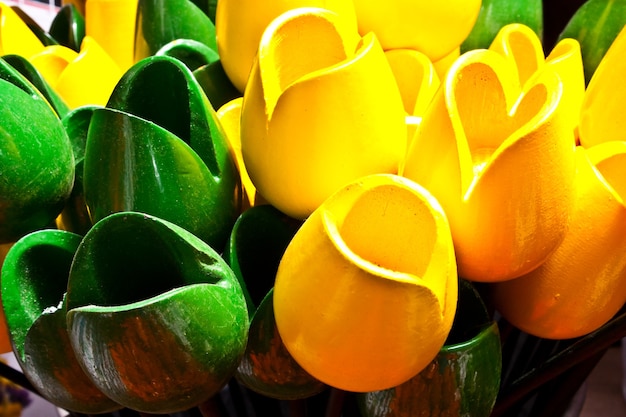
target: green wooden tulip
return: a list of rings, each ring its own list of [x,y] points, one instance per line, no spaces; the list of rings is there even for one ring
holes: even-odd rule
[[[251,320],[247,347],[236,374],[238,381],[250,389],[267,397],[289,400],[307,398],[324,390],[326,386],[301,368],[288,352],[278,333],[274,316],[272,287],[278,266],[283,253],[301,223],[288,217],[270,205],[260,205],[246,210],[238,219],[234,226],[223,256],[241,282],[246,294]]]
[[[163,55],[170,56],[179,60],[185,64],[189,69],[193,71],[202,66],[215,62],[219,60],[219,54],[213,49],[203,43],[190,39],[177,39],[165,45],[154,54],[158,56]]]
[[[273,290],[270,290],[254,313],[250,327],[247,347],[236,374],[237,380],[254,391],[268,397],[285,400],[293,400],[307,398],[317,394],[326,389],[327,385],[318,380],[304,370],[289,353],[284,345],[276,327],[273,304]]]
[[[126,73],[115,89],[106,108],[95,111],[90,125],[84,160],[84,186],[85,200],[94,223],[111,213],[121,211],[142,211],[175,223],[195,234],[215,248],[223,249],[240,209],[241,199],[240,179],[225,138],[214,111],[189,69],[177,59],[165,56],[154,56],[139,62]]]
[[[65,295],[71,263],[81,240],[81,236],[68,232],[49,229],[30,233],[19,240],[9,251],[2,268],[1,282],[2,286],[2,302],[16,358],[25,375],[42,396],[59,407],[77,412],[92,414],[112,411],[122,408],[99,391],[83,371],[78,362],[71,347],[66,325]]]
[[[492,410],[499,390],[502,364],[499,331],[496,323],[490,318],[479,294],[468,281],[461,280],[459,287],[459,302],[454,324],[448,339],[438,355],[423,371],[402,385],[387,390],[358,394],[359,405],[364,417],[393,417],[436,416],[456,417],[457,416],[488,417]]]
[[[194,76],[210,101],[214,108],[219,110],[226,103],[238,97],[241,97],[241,93],[232,83],[226,74],[220,60],[200,67],[193,71]]]
[[[139,0],[137,11],[137,20],[135,36],[135,61],[154,55],[158,50],[168,43],[177,39],[191,39],[203,43],[217,52],[215,29],[214,24],[204,11],[190,0]]]
[[[589,0],[576,11],[560,35],[559,40],[566,38],[574,38],[580,43],[586,82],[588,83],[604,55],[626,23],[626,2],[611,0]]]
[[[83,176],[84,166],[84,156],[89,127],[93,113],[100,106],[81,106],[71,111],[62,119],[62,123],[67,133],[71,143],[75,161],[75,182],[70,196],[66,203],[64,208],[57,220],[57,226],[61,229],[73,232],[80,235],[85,235],[92,225],[91,221],[84,197]]]
[[[282,213],[271,205],[259,205],[251,208],[243,212],[238,218],[232,229],[228,242],[225,248],[223,256],[240,281],[245,291],[249,310],[251,316],[273,286],[279,262],[287,246],[301,224],[301,222],[291,218]]]
[[[32,88],[30,93],[0,77],[0,118],[2,125],[0,136],[0,243],[13,242],[28,233],[49,226],[61,211],[71,191],[74,179],[74,161],[70,142],[60,120],[42,96]],[[24,86],[31,84],[20,77]]]
[[[85,19],[76,6],[72,3],[67,3],[57,13],[51,23],[49,33],[58,43],[80,53],[80,47],[85,34]]]
[[[67,297],[67,320],[71,343],[82,366],[100,390],[117,402],[131,409],[151,413],[169,413],[186,410],[203,402],[218,392],[234,372],[245,349],[249,321],[244,297],[235,275],[218,253],[189,232],[167,221],[143,213],[121,212],[107,217],[94,225],[80,244],[70,270]]]
[[[34,94],[32,87],[34,86],[37,91],[45,98],[55,111],[59,118],[64,117],[69,111],[69,107],[59,95],[48,83],[34,66],[25,58],[19,55],[12,54],[3,56],[0,62],[0,78],[3,78],[19,86],[27,92]],[[32,86],[9,74],[13,70],[19,72]],[[12,68],[8,69],[7,64]]]
[[[531,28],[542,40],[543,32],[543,9],[541,0],[524,0],[520,1],[502,0],[483,0],[477,20],[472,30],[461,46],[461,52],[464,52],[475,49],[487,49],[490,45],[502,27],[512,23],[521,23]]]
[[[226,137],[219,123],[214,109],[190,70],[180,60],[167,56],[155,56],[141,60],[125,73],[112,93],[106,106],[126,112],[153,122],[176,135],[195,150],[224,188],[226,193],[239,193],[238,174],[235,164],[231,156]]]

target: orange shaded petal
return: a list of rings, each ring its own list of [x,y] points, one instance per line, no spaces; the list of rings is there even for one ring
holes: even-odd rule
[[[582,336],[597,329],[613,317],[626,302],[626,259],[623,254],[626,250],[626,207],[623,202],[626,195],[626,182],[622,170],[626,163],[626,142],[608,142],[589,149],[577,148],[577,171],[576,175],[577,193],[575,207],[571,214],[570,227],[563,241],[551,256],[538,268],[528,274],[513,280],[493,285],[494,300],[498,309],[507,320],[524,331],[542,338],[563,339]]]
[[[537,267],[563,239],[573,198],[574,144],[564,118],[562,104],[562,83],[554,71],[547,68],[521,92],[512,64],[493,51],[475,50],[462,55],[451,68],[443,85],[417,130],[403,168],[402,174],[426,187],[442,204],[451,224],[461,277],[478,281],[501,281],[519,276]]]

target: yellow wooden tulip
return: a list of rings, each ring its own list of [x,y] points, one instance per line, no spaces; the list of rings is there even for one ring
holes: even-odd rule
[[[504,56],[515,64],[521,86],[534,82],[531,78],[540,76],[539,72],[548,67],[555,70],[563,83],[563,102],[570,126],[575,138],[579,121],[579,117],[585,90],[585,82],[581,49],[580,45],[577,40],[569,38],[561,40],[545,58],[541,41],[535,31],[526,25],[518,24],[510,24],[505,26],[498,32],[489,49],[497,52]]]
[[[319,7],[333,11],[341,15],[356,27],[356,19],[352,0],[288,0],[259,2],[255,0],[221,0],[217,3],[216,18],[216,30],[218,50],[224,70],[235,87],[243,93],[263,32],[272,20],[281,14],[289,10],[301,7]]]
[[[274,291],[275,318],[280,335],[291,355],[309,373],[323,382],[345,390],[362,392],[389,388],[404,382],[419,372],[437,355],[451,328],[456,309],[458,283],[453,245],[448,222],[438,202],[423,188],[410,180],[390,174],[380,174],[361,178],[335,193],[306,220],[287,247],[278,268]]]
[[[241,148],[240,127],[241,109],[243,98],[239,97],[226,103],[217,111],[217,115],[223,128],[231,150],[232,154],[240,175],[243,191],[243,196],[242,211],[256,204],[258,200],[263,201],[257,194],[256,189],[247,172],[243,159]]]
[[[509,322],[528,333],[543,338],[563,339],[578,337],[594,331],[611,319],[626,302],[626,223],[626,179],[624,175],[626,164],[626,142],[616,141],[597,145],[587,150],[577,147],[576,203],[571,215],[570,227],[563,241],[552,255],[539,268],[517,279],[493,285],[493,293],[496,307]]]
[[[596,69],[590,81],[584,97],[580,121],[579,134],[580,144],[586,147],[590,147],[603,142],[619,140],[626,141],[626,121],[624,117],[624,106],[626,102],[626,58],[626,25],[618,35]]]
[[[113,89],[123,74],[121,70],[108,54],[98,44],[92,37],[85,36],[81,45],[81,49],[79,53],[60,45],[47,46],[43,51],[30,57],[31,63],[35,66],[50,85],[64,100],[71,109],[86,105],[96,105],[105,106]]]
[[[19,55],[26,58],[43,50],[44,46],[42,43],[13,9],[7,4],[0,2],[0,56],[12,54]]]
[[[425,54],[414,50],[406,49],[397,49],[386,51],[385,53],[398,84],[403,100],[404,108],[407,114],[413,116],[421,118],[427,107],[434,96],[440,84],[440,80],[433,64]]]
[[[135,29],[138,0],[87,0],[85,4],[85,25],[86,35],[95,39],[98,43],[116,63],[123,72],[129,69],[134,63]]]
[[[532,85],[528,84],[521,91],[513,64],[495,52],[487,50],[474,50],[464,54],[454,63],[416,132],[401,173],[426,187],[442,204],[451,224],[461,276],[474,281],[502,281],[520,276],[539,266],[560,243],[568,226],[568,219],[574,197],[574,143],[562,107],[562,83],[554,70],[546,68]]]
[[[480,11],[481,0],[457,0],[441,2],[437,2],[422,0],[390,0],[383,3],[373,0],[354,0],[360,34],[365,34],[371,31],[376,34],[385,50],[406,48],[417,50],[427,55],[434,63],[452,52],[461,45],[472,29]]]
[[[399,162],[405,152],[406,138],[405,114],[399,89],[384,53],[373,34],[362,37],[339,15],[322,8],[299,8],[285,13],[272,22],[261,40],[258,59],[254,65],[243,100],[241,120],[241,142],[243,158],[250,177],[260,194],[272,205],[294,218],[305,218],[333,193],[344,185],[364,175],[379,173],[397,173]]]

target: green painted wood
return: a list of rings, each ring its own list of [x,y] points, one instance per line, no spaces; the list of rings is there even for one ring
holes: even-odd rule
[[[477,20],[472,30],[461,46],[461,52],[464,52],[475,49],[487,49],[495,38],[500,29],[508,24],[516,23],[520,23],[530,27],[538,36],[541,40],[543,36],[543,5],[541,0],[483,0]]]
[[[51,23],[49,33],[58,43],[80,53],[80,47],[85,35],[85,19],[77,8],[74,3],[66,3],[57,13]]]
[[[62,119],[62,123],[67,133],[71,143],[75,162],[75,179],[73,188],[71,194],[64,207],[57,221],[59,228],[81,235],[85,235],[92,226],[92,222],[85,202],[83,185],[84,157],[85,150],[89,127],[93,113],[100,106],[82,106],[71,111]]]
[[[226,74],[220,60],[200,67],[193,71],[194,76],[215,109],[219,110],[223,105],[235,98],[242,96],[238,89],[232,83]]]
[[[37,93],[27,93],[21,88],[0,78],[0,118],[2,125],[0,132],[0,243],[14,242],[29,232],[49,226],[61,211],[72,189],[74,178],[74,160],[70,142],[60,120],[45,100]]]
[[[70,265],[81,240],[81,236],[68,232],[49,229],[31,233],[18,240],[8,253],[2,268],[1,282],[2,286],[2,302],[16,358],[25,375],[40,395],[59,407],[77,412],[90,414],[108,412],[121,408],[96,388],[81,368],[72,349],[66,327],[66,315],[64,299],[67,288]]]
[[[76,253],[69,275],[67,299],[67,322],[72,345],[82,366],[101,390],[115,401],[131,409],[149,413],[169,413],[186,410],[203,402],[218,392],[233,375],[247,344],[248,314],[243,293],[235,275],[218,253],[191,233],[167,221],[141,213],[123,212],[111,215],[96,223],[84,238]]]
[[[423,415],[442,417],[470,416],[475,417],[488,417],[493,409],[500,386],[502,359],[498,326],[490,317],[479,294],[469,282],[461,279],[459,289],[459,302],[454,324],[448,339],[438,355],[423,371],[405,383],[387,390],[358,394],[359,407],[365,417],[411,417]]]
[[[61,97],[47,82],[35,67],[25,58],[19,55],[12,54],[1,57],[4,62],[0,62],[0,77],[10,81],[12,77],[8,74],[9,70],[6,67],[6,63],[33,85],[27,85],[22,81],[15,80],[14,84],[22,86],[23,90],[32,94],[32,86],[45,98],[55,111],[59,118],[64,117],[69,111],[69,107]]]
[[[178,39],[168,43],[158,50],[155,54],[157,57],[163,55],[172,57],[177,59],[184,63],[191,71],[193,71],[202,66],[215,62],[219,60],[219,56],[218,52],[203,43],[190,39]]]
[[[84,167],[84,186],[85,200],[94,223],[114,211],[142,211],[175,223],[192,232],[215,248],[223,248],[240,211],[242,198],[240,178],[224,134],[213,109],[188,68],[174,57],[156,56],[141,60],[123,76],[113,93],[106,108],[95,111],[90,126],[86,148]]]
[[[574,14],[557,39],[572,38],[578,40],[580,44],[586,82],[589,83],[596,69],[606,52],[626,23],[626,2],[619,0],[587,0]]]
[[[135,61],[154,55],[158,50],[168,43],[177,39],[191,39],[203,43],[215,51],[218,51],[214,24],[206,13],[190,0],[138,0],[137,21],[135,37]]]
[[[280,338],[275,322],[273,306],[273,285],[279,263],[288,244],[302,223],[287,216],[270,205],[253,206],[241,214],[234,226],[224,252],[223,257],[233,270],[244,290],[251,320],[247,348],[236,373],[237,381],[255,392],[274,399],[292,400],[310,397],[321,392],[327,387],[301,368],[289,353]]]

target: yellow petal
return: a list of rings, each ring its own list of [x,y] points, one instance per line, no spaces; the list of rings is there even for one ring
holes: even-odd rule
[[[243,100],[241,126],[242,155],[250,177],[260,194],[281,211],[295,218],[305,218],[328,197],[342,186],[362,176],[377,173],[396,173],[406,146],[406,128],[402,99],[390,67],[375,37],[371,34],[360,41],[358,34],[350,29],[339,15],[323,9],[301,8],[283,14],[272,23],[265,34]]]
[[[14,10],[7,4],[0,2],[0,56],[14,54],[24,57],[29,57],[43,50],[44,46],[41,42]]]
[[[420,0],[391,0],[384,3],[372,0],[354,0],[354,6],[356,11],[360,34],[371,32],[376,34],[385,50],[394,49],[414,49],[426,54],[434,63],[458,48],[469,34],[478,16],[481,4],[481,0],[459,0],[439,2]]]
[[[626,100],[626,83],[624,75],[626,71],[626,25],[618,35],[596,69],[590,81],[583,100],[579,131],[580,144],[585,147],[590,147],[608,141],[626,141],[626,122],[623,114],[624,104]]]
[[[387,50],[385,53],[395,77],[402,95],[404,107],[406,114],[421,118],[426,109],[433,97],[440,84],[439,77],[432,62],[425,54],[414,50],[406,49]]]
[[[356,18],[351,0],[285,0],[278,2],[262,2],[251,0],[220,0],[217,5],[216,16],[216,29],[218,50],[222,64],[233,85],[243,93],[247,82],[254,58],[257,52],[262,34],[273,19],[286,11],[301,7],[318,7],[327,9],[335,12],[342,16],[356,28]]]
[[[626,207],[623,202],[626,195],[626,180],[623,173],[626,162],[626,142],[608,142],[588,149],[577,148],[577,171],[576,175],[577,193],[575,208],[572,212],[570,226],[563,241],[552,255],[539,268],[519,278],[493,285],[493,293],[497,308],[509,322],[528,333],[543,338],[562,339],[578,337],[594,331],[611,319],[626,302],[626,233]]]
[[[68,48],[57,45],[46,47],[42,52],[31,57],[30,60],[67,104],[71,109],[86,105],[94,105],[105,106],[113,89],[122,76],[122,72],[118,66],[93,38],[85,36],[81,45],[81,51],[77,53]]]
[[[519,276],[537,267],[563,239],[574,194],[574,144],[562,108],[562,83],[554,71],[548,68],[521,92],[513,64],[491,50],[476,50],[463,54],[451,68],[442,86],[422,121],[407,155],[402,174],[426,187],[442,204],[451,224],[461,277],[477,281],[501,281]]]
[[[315,377],[332,386],[351,391],[371,391],[395,386],[409,379],[423,369],[437,354],[449,333],[455,313],[458,293],[454,252],[448,223],[440,205],[426,190],[411,181],[392,175],[374,175],[361,178],[337,192],[309,217],[289,244],[278,269],[274,292],[275,317],[279,332],[289,352],[300,365]]]
[[[62,73],[67,67],[72,62],[78,57],[78,53],[70,48],[60,45],[52,45],[47,47],[40,52],[30,57],[29,60],[51,87],[56,90],[57,81]]]
[[[86,35],[95,39],[98,43],[116,63],[120,69],[124,72],[132,66],[134,61],[135,23],[137,12],[138,0],[90,0],[85,3],[85,25]]]
[[[563,102],[564,112],[567,116],[571,131],[575,134],[577,129],[582,101],[585,90],[585,82],[581,49],[578,41],[571,39],[564,39],[559,42],[545,59],[541,41],[535,32],[528,26],[521,24],[508,24],[501,29],[492,43],[489,49],[497,52],[513,62],[517,71],[520,86],[524,87],[528,83],[534,83],[533,77],[541,77],[540,72],[549,67],[557,72],[563,84]]]
[[[239,97],[226,103],[217,111],[217,115],[223,128],[231,150],[233,157],[239,172],[244,193],[244,201],[242,206],[242,210],[255,205],[257,198],[256,188],[250,179],[245,166],[241,150],[240,127],[241,109],[243,98]]]

